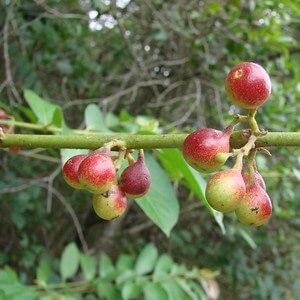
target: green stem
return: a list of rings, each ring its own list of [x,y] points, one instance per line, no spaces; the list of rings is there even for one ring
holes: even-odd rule
[[[260,133],[260,129],[259,128],[256,120],[255,117],[257,110],[258,109],[251,109],[249,112],[249,114],[248,121],[251,128],[252,134],[257,135],[261,134]]]
[[[105,144],[115,139],[122,141],[126,144],[127,149],[152,149],[175,148],[181,148],[183,142],[187,135],[183,134],[144,135],[132,134],[119,134],[75,135],[64,136],[60,135],[37,135],[15,134],[4,134],[0,139],[0,148],[6,148],[12,146],[18,146],[22,148],[58,148],[91,149],[96,149],[101,147]],[[300,132],[269,132],[265,135],[257,138],[255,142],[256,147],[300,147]],[[243,131],[236,131],[231,136],[230,140],[232,148],[237,149],[242,147],[247,143],[249,136],[245,138]]]
[[[17,121],[4,119],[0,119],[0,125],[6,125],[10,126],[14,128],[15,127],[37,131],[47,132],[58,133],[62,132],[63,129],[58,127],[52,126],[46,126],[38,124],[34,124],[30,123]],[[100,133],[95,131],[81,130],[73,130],[71,131],[75,134],[82,134],[86,135],[93,134],[98,134]]]

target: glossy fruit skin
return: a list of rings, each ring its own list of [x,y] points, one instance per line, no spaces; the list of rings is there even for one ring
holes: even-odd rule
[[[87,157],[87,155],[81,154],[80,155],[76,155],[72,157],[64,164],[63,169],[63,176],[66,182],[72,187],[76,189],[81,189],[85,188],[80,184],[78,177],[78,172],[79,166],[83,160]]]
[[[151,183],[151,175],[149,170],[147,166],[143,155],[139,154],[137,161],[127,167],[122,173],[120,177],[120,185],[121,189],[125,192],[128,197],[134,199],[139,198],[145,195],[149,190]]]
[[[253,181],[257,183],[262,189],[266,190],[266,187],[265,182],[263,178],[260,173],[256,170],[255,169],[253,174],[254,176]],[[244,181],[246,185],[246,187],[252,184],[251,180],[250,179],[250,173],[246,171],[243,171],[242,174]]]
[[[223,153],[228,153],[230,148],[229,139],[233,128],[229,126],[223,131],[218,130],[210,128],[202,128],[195,131],[188,135],[184,141],[182,151],[184,158],[190,166],[200,172],[207,173],[212,172],[220,168],[226,161],[217,161],[216,158],[217,155]]]
[[[96,214],[101,218],[105,220],[111,220],[116,218],[120,216],[126,211],[127,205],[127,199],[124,192],[122,191],[118,185],[113,185],[106,193],[102,194],[95,194],[93,197],[93,207]]]
[[[99,194],[104,193],[109,190],[112,185],[116,182],[116,169],[114,165],[113,161],[107,152],[96,150],[87,156],[81,163],[78,170],[78,178],[81,185],[87,190],[92,193]]]
[[[244,62],[234,67],[228,74],[226,80],[226,89],[228,94],[234,103],[242,108],[249,109],[254,109],[260,106],[267,100],[270,95],[271,91],[271,81],[269,76],[265,69],[259,65],[255,63],[251,62]]]
[[[246,225],[254,226],[258,226],[262,225],[267,222],[270,217],[272,213],[272,204],[270,199],[268,195],[264,189],[257,183],[253,183],[250,187],[247,188],[245,196],[241,205],[236,209],[235,213],[237,217],[240,222]]]
[[[211,207],[220,212],[230,212],[236,210],[242,202],[246,191],[246,187],[240,171],[235,169],[230,169],[221,171],[215,174],[209,179],[205,192],[206,198]]]

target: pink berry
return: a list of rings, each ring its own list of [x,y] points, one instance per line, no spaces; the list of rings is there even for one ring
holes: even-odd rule
[[[247,187],[245,196],[243,200],[241,205],[236,209],[235,213],[239,221],[244,224],[252,226],[259,226],[267,222],[270,217],[272,213],[272,204],[270,198],[266,192],[258,183],[254,182],[252,185]]]
[[[85,188],[80,184],[78,177],[78,172],[79,166],[83,160],[88,156],[83,154],[82,154],[71,157],[64,165],[63,168],[63,176],[66,182],[72,187],[76,189],[81,189]]]
[[[88,155],[81,163],[78,170],[78,178],[81,185],[87,190],[92,193],[99,194],[104,193],[109,190],[112,185],[116,182],[116,169],[107,149],[101,151],[97,150]]]
[[[225,130],[221,131],[215,129],[209,128],[205,128],[199,129],[195,131],[188,135],[183,144],[182,152],[184,157],[188,164],[198,171],[206,173],[212,172],[218,169],[225,163],[226,159],[222,159],[221,154],[228,154],[230,147],[229,139],[232,132],[233,128],[232,126],[228,126]]]
[[[120,185],[121,189],[125,192],[128,197],[134,199],[139,198],[145,195],[148,191],[150,187],[151,181],[151,175],[149,170],[145,162],[144,156],[142,152],[140,152],[137,161],[127,167],[122,173],[120,177]]]

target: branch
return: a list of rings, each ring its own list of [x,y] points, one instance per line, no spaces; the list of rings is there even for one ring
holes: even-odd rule
[[[109,141],[116,140],[120,140],[125,142],[126,148],[131,149],[151,149],[174,148],[181,148],[183,142],[187,135],[188,134],[167,134],[157,135],[121,134],[123,133],[109,134],[106,133],[102,134],[97,134],[80,136],[76,135],[63,136],[61,135],[37,135],[15,134],[3,134],[2,139],[0,142],[0,148],[4,148],[14,146],[18,146],[24,148],[54,148],[95,149],[99,148]],[[258,137],[255,143],[256,147],[300,147],[300,132],[270,132],[264,136]],[[231,148],[240,148],[245,145],[249,137],[246,136],[244,131],[235,131],[231,137]]]

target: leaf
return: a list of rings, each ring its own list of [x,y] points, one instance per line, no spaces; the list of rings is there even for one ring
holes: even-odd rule
[[[62,165],[70,158],[76,155],[83,154],[88,154],[89,152],[89,150],[83,149],[60,149],[60,152]]]
[[[97,264],[96,259],[95,257],[81,254],[80,257],[80,264],[85,277],[88,281],[92,280],[95,276],[96,272],[96,268]]]
[[[177,283],[176,281],[170,281],[162,283],[162,285],[163,289],[167,292],[168,298],[170,300],[179,300],[177,299],[184,300],[188,300],[190,299],[187,295]]]
[[[181,289],[185,291],[185,292],[190,298],[190,299],[194,300],[198,300],[199,299],[197,294],[193,291],[192,287],[189,285],[187,280],[181,279],[177,278],[179,279],[176,279],[177,284],[181,287]]]
[[[39,123],[45,126],[46,127],[52,125],[61,128],[64,121],[63,120],[63,116],[62,109],[57,105],[56,105],[44,100],[31,90],[25,90],[24,92],[24,96],[30,107],[37,117]]]
[[[163,300],[167,300],[169,299],[167,294],[161,286],[157,284],[150,283],[146,285],[145,285],[143,289],[145,300],[151,300],[156,299]]]
[[[65,248],[63,252],[60,264],[60,273],[63,279],[65,280],[74,276],[78,269],[79,265],[79,251],[75,243],[69,243]]]
[[[142,291],[142,287],[138,284],[130,281],[131,282],[127,282],[123,285],[121,295],[122,293],[122,299],[126,300],[131,299],[139,299],[139,297]]]
[[[165,278],[170,271],[174,263],[172,259],[169,255],[165,254],[162,254],[157,261],[154,271],[153,276],[154,280],[161,280]]]
[[[102,278],[106,278],[113,279],[114,277],[115,269],[113,264],[110,258],[105,252],[101,253],[100,258],[99,273]]]
[[[255,242],[251,236],[248,232],[241,228],[239,228],[238,231],[239,233],[249,245],[252,249],[256,249],[257,247],[256,243]]]
[[[142,275],[146,274],[152,271],[156,262],[158,256],[158,252],[156,248],[153,244],[147,244],[142,250],[137,258],[135,266],[135,270],[137,274]]]
[[[37,276],[36,274],[37,279],[36,280],[38,284],[44,287],[48,286],[47,285],[47,282],[51,274],[51,269],[48,264],[44,263],[43,263],[39,265],[37,269]]]
[[[85,115],[85,122],[87,130],[93,130],[97,131],[106,132],[110,131],[106,126],[104,117],[101,111],[98,106],[94,104],[91,104],[86,107],[84,117]]]
[[[171,230],[177,222],[179,213],[179,207],[178,200],[170,181],[163,169],[159,165],[154,158],[147,154],[145,156],[147,165],[150,171],[152,180],[151,186],[149,192],[143,197],[137,200],[136,202],[150,219],[169,237]]]
[[[117,262],[116,263],[116,267],[118,271],[122,271],[128,269],[132,269],[133,267],[133,260],[131,256],[127,254],[121,254],[118,258]]]
[[[98,279],[96,282],[97,289],[97,293],[100,299],[114,300],[118,300],[121,299],[121,296],[116,287],[112,284],[102,279]]]
[[[223,214],[212,209],[208,203],[205,196],[205,189],[206,183],[201,174],[188,165],[184,159],[181,153],[178,149],[163,149],[156,152],[157,155],[167,172],[174,178],[178,180],[180,179],[184,180],[190,189],[197,195],[207,208],[212,214],[214,218],[220,227],[223,233],[225,233],[225,228],[223,222]]]

